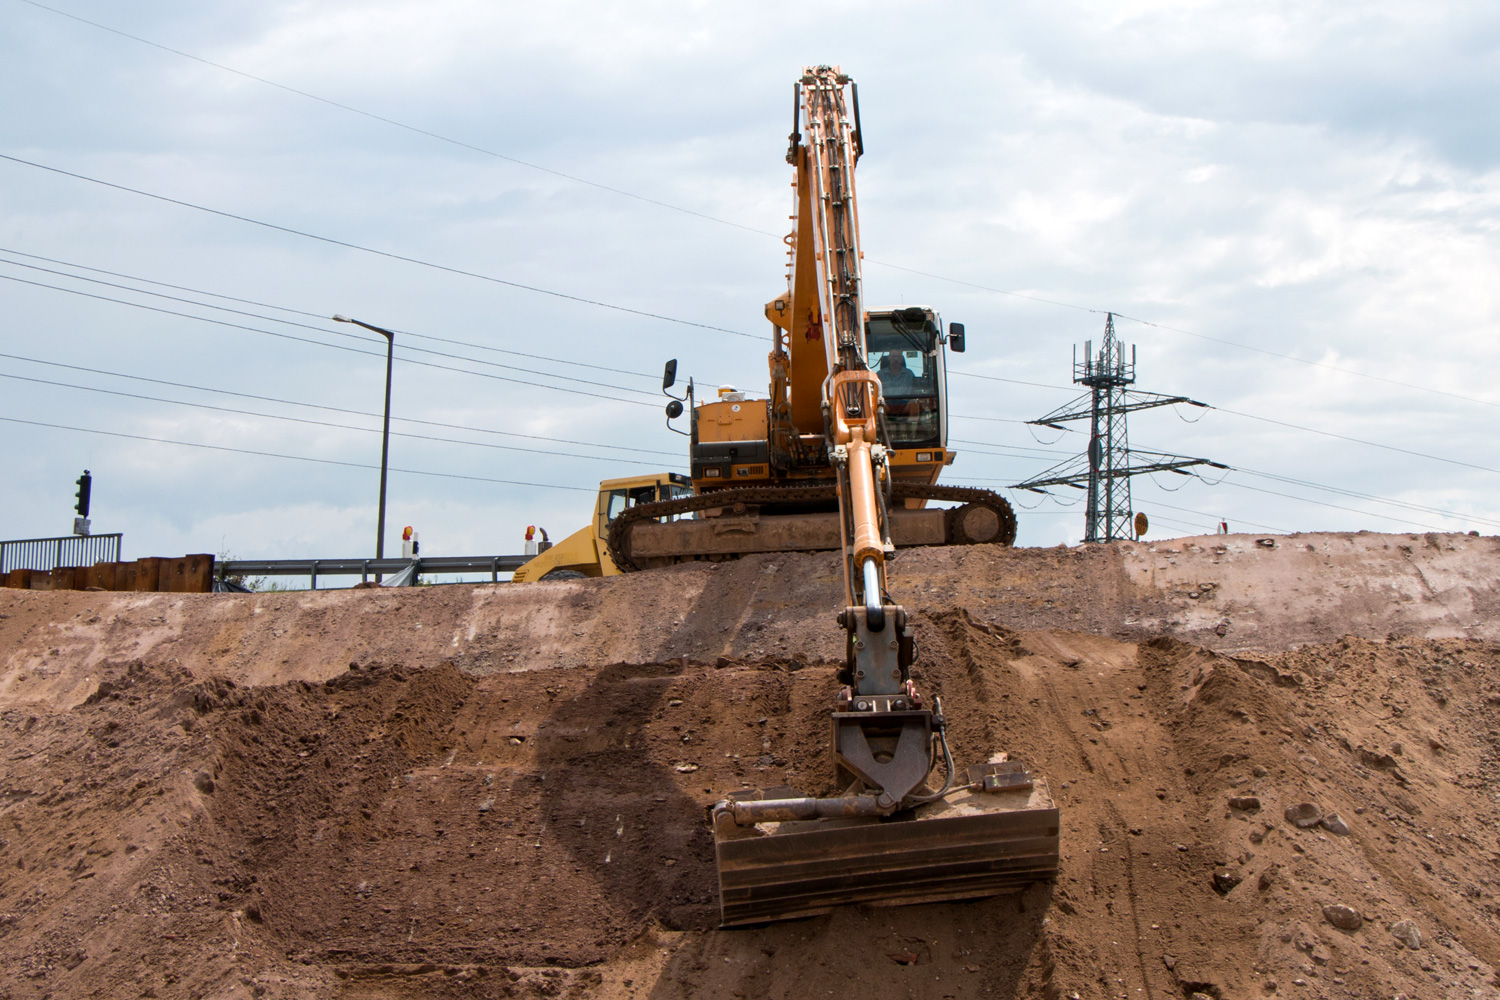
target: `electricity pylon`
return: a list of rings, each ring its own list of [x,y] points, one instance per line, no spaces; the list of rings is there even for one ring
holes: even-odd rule
[[[1116,338],[1112,313],[1108,314],[1103,342],[1096,356],[1090,340],[1085,343],[1082,363],[1074,351],[1073,382],[1089,387],[1090,393],[1028,424],[1064,430],[1064,422],[1086,419],[1091,423],[1088,451],[1013,487],[1046,494],[1048,486],[1067,486],[1087,491],[1085,542],[1109,541],[1134,536],[1130,477],[1149,472],[1175,472],[1188,476],[1186,469],[1202,465],[1223,469],[1224,465],[1210,460],[1129,449],[1126,415],[1134,411],[1181,403],[1203,408],[1208,405],[1184,396],[1173,396],[1130,389],[1135,380],[1135,347],[1126,361],[1123,343]],[[1143,464],[1131,465],[1132,456],[1148,459]]]

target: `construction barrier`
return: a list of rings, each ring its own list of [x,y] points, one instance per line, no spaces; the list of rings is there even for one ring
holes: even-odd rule
[[[192,554],[180,557],[148,557],[126,562],[97,562],[90,566],[58,567],[51,570],[13,569],[0,578],[0,585],[14,589],[165,592],[172,593],[208,593],[212,591],[214,556],[210,554]]]

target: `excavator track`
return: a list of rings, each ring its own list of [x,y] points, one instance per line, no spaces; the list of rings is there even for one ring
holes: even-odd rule
[[[610,526],[608,538],[609,555],[617,567],[626,572],[644,569],[632,556],[630,543],[633,529],[642,522],[727,507],[731,516],[762,508],[827,505],[836,509],[838,495],[835,483],[802,486],[732,488],[685,498],[637,505],[617,516]],[[943,512],[945,524],[944,544],[996,543],[1011,546],[1016,538],[1016,517],[1007,499],[987,489],[895,481],[890,487],[889,500],[900,501],[911,499],[957,502],[962,505]]]

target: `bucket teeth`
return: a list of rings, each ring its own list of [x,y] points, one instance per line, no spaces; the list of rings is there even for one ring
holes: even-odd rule
[[[814,820],[742,828],[723,822],[714,824],[721,900],[721,927],[731,927],[816,915],[845,904],[897,905],[988,897],[1010,892],[1055,875],[1058,866],[1059,816],[1043,781],[1015,766],[976,776],[980,785],[993,787],[993,791],[972,790],[923,808],[913,818]]]

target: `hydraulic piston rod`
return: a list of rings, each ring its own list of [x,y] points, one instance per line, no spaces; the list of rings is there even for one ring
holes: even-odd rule
[[[879,579],[879,567],[875,558],[867,558],[863,564],[863,591],[869,629],[873,632],[883,631],[885,618]]]
[[[825,818],[878,817],[888,815],[895,811],[895,805],[882,806],[874,795],[864,795],[824,798],[810,797],[766,800],[726,801],[718,804],[714,810],[715,817],[724,812],[731,815],[736,826],[748,826],[768,822],[804,821]]]

